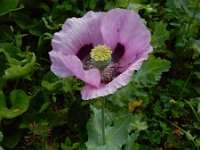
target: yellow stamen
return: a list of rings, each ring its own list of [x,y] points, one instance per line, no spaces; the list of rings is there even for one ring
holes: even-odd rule
[[[99,45],[95,47],[94,47],[91,52],[90,54],[92,59],[96,61],[102,61],[100,62],[108,60],[112,57],[111,56],[112,52],[108,46],[104,45]]]

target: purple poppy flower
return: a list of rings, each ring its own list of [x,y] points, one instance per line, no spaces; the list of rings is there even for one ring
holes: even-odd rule
[[[52,41],[53,50],[49,54],[52,62],[51,69],[53,73],[60,77],[67,77],[74,76],[86,83],[81,92],[82,98],[84,100],[91,99],[112,94],[121,87],[128,84],[131,79],[133,72],[141,67],[142,62],[148,58],[148,54],[152,51],[152,47],[150,44],[151,36],[148,30],[137,13],[132,10],[118,9],[113,9],[105,13],[103,12],[94,12],[90,11],[81,18],[75,18],[67,19],[62,28],[62,30],[54,34]]]

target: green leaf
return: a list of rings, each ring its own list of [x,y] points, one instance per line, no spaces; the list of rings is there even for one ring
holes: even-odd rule
[[[95,0],[89,0],[89,5],[92,10],[96,7],[97,1]]]
[[[20,90],[13,90],[10,94],[10,96],[11,108],[7,108],[6,103],[5,97],[2,91],[0,91],[0,118],[4,118],[11,119],[18,116],[22,114],[28,109],[29,105],[29,98],[24,91]]]
[[[61,11],[63,9],[68,10],[72,10],[73,9],[71,4],[69,2],[65,1],[62,3],[62,4],[57,6],[56,8],[60,9]]]
[[[140,130],[138,131],[142,130],[146,130],[148,128],[147,123],[148,122],[142,121],[143,116],[141,115],[134,115],[133,120],[133,129],[136,130]]]
[[[19,62],[20,57],[19,56],[21,53],[20,49],[19,49],[11,44],[9,43],[1,43],[0,46],[0,52],[2,52],[6,57],[6,58],[10,65],[13,65],[20,64],[20,60]]]
[[[185,13],[191,17],[193,17],[197,19],[200,19],[199,16],[199,12],[198,10],[200,9],[200,5],[198,5],[198,1],[200,0],[180,0],[178,1],[174,0],[174,2],[177,8],[178,8],[183,11],[185,11]]]
[[[150,56],[148,60],[144,62],[141,68],[133,77],[133,81],[142,86],[152,86],[156,84],[161,78],[162,73],[168,71],[170,67],[170,62],[166,60],[159,58],[153,57],[155,56]]]
[[[128,6],[129,0],[116,0],[116,6],[119,7],[126,8]]]
[[[200,56],[200,40],[197,40],[193,39],[192,42],[192,47],[194,51],[194,54],[192,54],[196,57]]]
[[[92,114],[89,120],[87,125],[88,137],[88,142],[86,144],[88,148],[88,150],[92,149],[91,150],[96,148],[97,147],[102,144],[102,132],[101,121],[102,123],[101,118],[101,112],[100,108],[99,110],[91,106],[91,108],[94,114]]]
[[[200,52],[200,40],[193,40],[193,48],[198,51],[199,54]]]
[[[42,81],[42,87],[46,88],[48,91],[53,91],[62,85],[60,81],[58,81],[54,83],[50,83],[47,81]]]
[[[81,144],[79,143],[74,143],[72,144],[70,139],[68,136],[65,141],[65,143],[61,143],[61,146],[62,150],[77,150],[79,145]]]
[[[48,108],[51,103],[50,101],[45,101],[39,110],[39,114],[40,113],[44,111]]]
[[[195,142],[198,148],[199,146],[200,148],[200,137],[196,139],[195,138]]]
[[[58,88],[62,86],[62,80],[58,80],[60,79],[51,72],[48,72],[45,76],[42,81],[42,87],[46,88],[48,91],[53,91]]]
[[[157,23],[156,21],[154,30],[151,43],[155,49],[156,48],[161,47],[165,45],[165,41],[167,40],[169,36],[169,32],[166,30],[167,24],[158,22]]]
[[[113,147],[116,147],[116,150],[121,148],[122,145],[125,144],[126,139],[128,138],[128,133],[129,135],[130,128],[132,124],[132,115],[130,114],[126,114],[124,115],[123,115],[119,117],[115,118],[114,122],[114,126],[110,128],[109,127],[106,131],[106,143],[107,143]]]
[[[1,0],[0,3],[1,8],[0,11],[0,15],[3,15],[11,11],[13,11],[11,10],[16,8],[18,4],[18,0]]]
[[[1,0],[0,3],[1,8],[0,9],[0,16],[8,13],[22,8],[22,6],[19,8],[17,8],[18,4],[18,0]]]
[[[134,2],[129,3],[127,7],[128,9],[132,9],[138,12],[139,11],[144,9],[145,10],[149,13],[154,12],[152,11],[156,11],[149,5],[138,3],[134,1]]]
[[[28,62],[26,64],[22,66],[23,65],[13,65],[9,68],[5,70],[5,73],[3,77],[5,79],[13,79],[25,76],[26,75],[32,71],[34,66],[36,62],[36,57],[34,53],[32,53],[32,58],[30,58],[30,57],[22,61]]]
[[[139,135],[139,132],[135,132],[131,134],[128,138],[126,143],[125,150],[139,150],[139,145],[136,143],[135,142],[137,139]]]
[[[131,128],[132,122],[132,115],[130,114],[126,114],[115,118],[114,121],[114,125],[112,126],[106,126],[105,133],[106,143],[104,146],[102,143],[102,137],[101,130],[102,132],[101,121],[101,110],[95,109],[97,108],[92,108],[92,109],[94,113],[91,117],[89,121],[87,126],[88,134],[88,141],[86,144],[86,145],[88,148],[88,150],[109,150],[107,149],[117,150],[121,149],[122,145],[125,144],[126,140],[127,139]]]
[[[194,140],[196,137],[197,136],[192,136],[190,132],[191,131],[187,131],[186,133],[185,131],[186,137],[186,138],[190,141]]]
[[[199,80],[200,78],[200,72],[194,72],[194,73]]]

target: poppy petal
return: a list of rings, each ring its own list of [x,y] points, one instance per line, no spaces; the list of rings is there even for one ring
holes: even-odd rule
[[[114,50],[115,50],[117,45],[119,45],[119,44],[124,46],[125,50],[124,54],[121,57],[118,62],[119,62],[120,66],[126,66],[134,61],[135,61],[136,57],[137,54],[146,49],[150,46],[150,43],[151,37],[150,33],[146,27],[138,14],[132,10],[127,10],[116,8],[118,9],[113,9],[108,12],[102,20],[101,29],[102,34],[105,44],[109,46]]]
[[[73,18],[67,19],[63,26],[61,31],[55,33],[53,38],[52,40],[52,44],[53,50],[61,52],[66,55],[76,55],[82,46],[89,44],[97,45],[103,43],[102,37],[100,29],[100,26],[102,18],[104,15],[104,13],[102,12],[97,13],[90,11],[84,17],[80,18]]]
[[[66,56],[59,52],[51,51],[50,54],[51,58],[55,58],[57,61],[58,62],[52,61],[52,68],[51,68],[54,73],[59,76],[62,75],[62,72],[65,76],[66,75],[66,71],[65,74],[64,74],[63,69],[64,67],[67,71],[71,71],[69,72],[74,75],[79,79],[90,85],[98,88],[100,84],[101,76],[100,78],[100,73],[98,69],[94,69],[86,70],[83,69],[83,65],[81,61],[77,56],[73,55],[68,55]],[[58,66],[60,65],[61,67]],[[56,63],[58,64],[55,64]],[[58,67],[55,67],[56,66]]]

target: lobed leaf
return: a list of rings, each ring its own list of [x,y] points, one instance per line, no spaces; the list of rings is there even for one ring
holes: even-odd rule
[[[161,47],[165,45],[165,41],[168,39],[169,35],[169,31],[166,30],[167,24],[159,22],[157,22],[155,23],[155,27],[154,29],[151,43],[155,49],[156,48]]]
[[[159,58],[153,57],[155,56],[150,56],[148,60],[144,62],[141,68],[135,75],[133,78],[133,81],[142,86],[152,86],[156,84],[161,78],[162,73],[168,71],[170,67],[170,62],[166,60]]]
[[[90,118],[87,124],[88,137],[88,141],[87,141],[86,145],[88,148],[88,150],[91,150],[96,148],[102,144],[102,135],[101,130],[102,132],[101,121],[102,123],[101,118],[101,110],[99,109],[97,109],[93,107],[90,108],[92,109],[93,113]]]
[[[137,139],[139,135],[139,132],[135,132],[133,133],[128,137],[127,142],[125,148],[125,150],[139,150],[139,145],[135,142]]]
[[[114,121],[114,125],[112,126],[106,126],[105,133],[106,143],[104,146],[102,143],[102,138],[101,115],[101,110],[94,108],[92,108],[94,114],[91,117],[89,121],[87,126],[88,132],[88,140],[86,144],[86,145],[88,148],[88,150],[109,150],[107,149],[117,150],[121,149],[122,145],[125,144],[126,140],[127,139],[131,128],[132,122],[132,115],[130,114],[126,114],[115,118]]]

